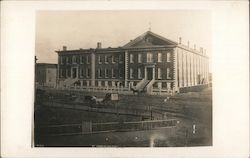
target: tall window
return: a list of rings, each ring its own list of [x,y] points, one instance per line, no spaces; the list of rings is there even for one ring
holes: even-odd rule
[[[66,64],[69,64],[69,57],[66,57]]]
[[[67,77],[71,77],[71,70],[69,69],[67,69]]]
[[[76,56],[72,56],[72,63],[74,64],[78,63],[76,61]]]
[[[162,75],[161,68],[158,68],[158,79],[161,79],[162,77]]]
[[[121,53],[118,58],[120,59],[118,59],[120,64],[121,63],[123,62],[123,61]]]
[[[130,54],[130,63],[134,63],[134,55],[132,54]]]
[[[101,73],[101,69],[98,69],[98,78],[101,78],[102,77]]]
[[[101,64],[102,63],[101,56],[100,54],[98,57],[98,63]]]
[[[115,72],[113,68],[111,70],[112,78],[115,78]]]
[[[130,78],[133,78],[133,70],[134,69],[130,68]]]
[[[171,78],[170,73],[170,68],[167,68],[167,79],[170,79]]]
[[[90,77],[90,69],[88,67],[86,70],[86,76],[89,77]]]
[[[86,55],[86,63],[89,64],[90,62],[89,55]]]
[[[142,77],[142,73],[141,68],[138,68],[138,79],[141,79]]]
[[[151,53],[147,53],[147,62],[153,62],[153,54]]]
[[[83,59],[84,61],[83,57],[84,56],[80,56],[80,64],[83,64]]]
[[[106,55],[104,56],[105,60],[104,58],[106,65],[108,62],[108,56]]]
[[[80,68],[80,77],[83,77],[84,72],[82,68]]]
[[[167,56],[167,62],[170,62],[170,59],[171,55],[168,51]]]
[[[122,78],[122,69],[119,69],[119,77]]]
[[[158,53],[158,62],[162,62],[162,53]]]
[[[138,54],[138,63],[141,63],[142,61],[142,54]]]
[[[60,63],[63,64],[63,57],[61,55],[60,59]]]
[[[113,64],[114,62],[115,64],[115,56],[113,54],[111,58]]]
[[[105,69],[105,78],[108,78],[108,69]]]

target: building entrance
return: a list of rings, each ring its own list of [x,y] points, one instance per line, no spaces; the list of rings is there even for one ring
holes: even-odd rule
[[[72,78],[77,78],[77,68],[72,68]]]
[[[148,80],[152,80],[153,78],[153,68],[147,68],[147,78]]]

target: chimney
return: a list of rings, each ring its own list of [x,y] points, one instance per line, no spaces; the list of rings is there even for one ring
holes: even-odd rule
[[[189,48],[189,42],[188,40],[187,45]]]
[[[97,49],[103,48],[102,47],[101,42],[97,42]]]
[[[179,44],[183,43],[182,42],[182,38],[180,36],[179,38]]]
[[[67,46],[63,46],[63,51],[66,51],[67,50]]]

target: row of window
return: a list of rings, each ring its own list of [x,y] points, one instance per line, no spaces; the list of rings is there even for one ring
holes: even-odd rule
[[[157,68],[157,79],[162,79],[162,69],[161,68]],[[138,79],[142,79],[142,68],[138,68],[137,71]],[[135,75],[134,76],[135,73],[133,68],[130,68],[130,79],[133,79]],[[170,73],[170,68],[165,69],[167,70],[167,79],[170,79],[171,78]]]
[[[147,53],[146,56],[146,62],[149,63],[153,62],[154,61],[153,58],[153,53]],[[162,58],[162,53],[157,53],[157,62],[161,62],[163,61]],[[131,53],[130,56],[130,63],[134,63],[135,62],[134,58],[134,54]],[[138,55],[138,63],[142,63],[142,55],[140,52]],[[167,57],[166,61],[168,62],[172,61],[170,60],[171,56],[171,55],[168,51],[167,56]]]
[[[86,55],[84,56],[80,56],[80,57],[78,60],[77,56],[72,56],[72,60],[71,62],[72,64],[76,64],[78,63],[83,64],[85,60],[86,65],[87,64],[90,64],[90,55]],[[114,55],[104,55],[104,63],[109,63],[109,58],[111,59],[111,63],[116,63],[116,59],[117,60]],[[60,59],[60,63],[63,64],[70,64],[70,58],[68,57],[61,57]],[[146,56],[146,62],[149,63],[153,62],[153,53],[147,53]],[[162,62],[162,53],[157,53],[157,62]],[[130,56],[130,63],[134,63],[135,62],[134,58],[134,54],[131,53]],[[142,55],[140,52],[138,55],[138,63],[142,63]],[[103,59],[101,55],[98,55],[98,62],[99,64],[103,63]],[[168,62],[172,61],[170,60],[171,56],[171,53],[168,52],[166,61]],[[124,62],[123,61],[122,55],[119,55],[118,58],[118,62],[120,63]],[[79,60],[79,62],[77,61]]]
[[[114,75],[117,73],[117,69],[113,69],[113,68],[111,69],[97,69],[97,77],[99,78],[103,78],[103,72],[105,78],[109,78],[110,74],[111,74],[112,79],[113,78],[117,77]],[[76,77],[79,76],[75,73],[78,73],[70,70],[72,69],[60,69],[60,76],[63,77]],[[162,79],[162,70],[161,68],[157,68],[157,77],[158,79]],[[135,69],[131,68],[130,69],[130,79],[136,78],[135,77]],[[138,79],[142,79],[142,68],[138,68],[137,71]],[[88,79],[90,76],[91,71],[90,68],[86,68],[85,73],[85,75]],[[122,78],[123,75],[123,71],[120,69],[118,69],[118,72],[119,78]],[[170,69],[168,68],[166,69],[167,73],[167,79],[171,79],[170,73]],[[80,77],[84,77],[84,69],[80,69]]]
[[[75,64],[79,63],[82,64],[87,63],[85,64],[90,64],[90,55],[86,55],[84,56],[80,56],[78,59],[77,56],[72,56],[71,60],[71,62],[69,57],[60,57],[60,64],[71,64],[69,63]],[[111,59],[111,63],[116,63],[117,61],[117,60],[114,55],[104,55],[104,61],[105,63],[109,63],[109,59]],[[103,61],[103,59],[101,55],[98,55],[98,62],[100,65]],[[118,62],[120,63],[124,62],[123,61],[122,55],[119,55],[118,58]]]
[[[103,69],[105,70],[101,69],[97,69],[97,74],[98,78],[102,78],[103,77],[103,73],[104,71],[104,76],[105,78],[109,78],[111,72],[111,77],[113,78],[117,77],[114,75],[117,73],[117,69],[115,69],[111,68],[111,70],[109,69]],[[122,78],[123,74],[122,70],[120,69],[118,69],[119,78]]]
[[[111,59],[111,63],[116,63],[117,62],[117,58],[113,55],[104,55],[104,63],[108,64],[109,63],[109,59]],[[103,56],[102,55],[98,55],[98,63],[101,64],[103,63]],[[118,58],[118,62],[120,63],[124,62],[123,61],[122,55],[119,55]]]

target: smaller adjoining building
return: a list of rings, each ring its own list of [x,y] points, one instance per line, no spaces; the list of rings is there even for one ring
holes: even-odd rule
[[[56,82],[57,68],[57,64],[43,63],[36,63],[35,71],[35,75],[36,87],[48,87],[55,88],[56,86]]]

